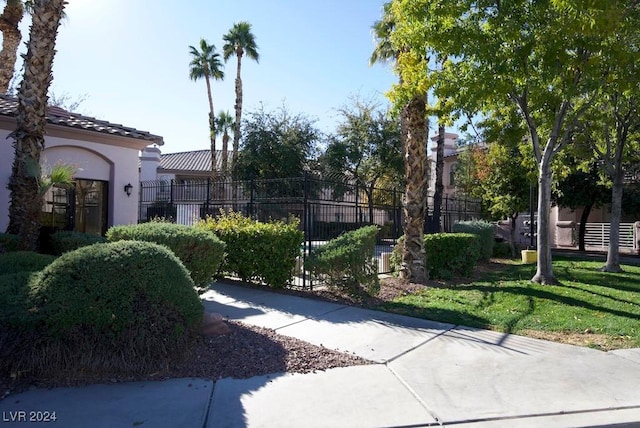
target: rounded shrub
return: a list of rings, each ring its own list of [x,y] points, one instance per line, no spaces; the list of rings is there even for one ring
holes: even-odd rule
[[[73,231],[57,231],[51,235],[50,241],[51,248],[54,254],[59,255],[75,250],[79,248],[97,243],[103,243],[107,241],[104,237],[97,235]]]
[[[19,236],[17,235],[5,233],[0,233],[0,248],[6,252],[17,251],[19,242]]]
[[[14,328],[19,330],[28,329],[32,323],[33,318],[29,310],[31,306],[30,295],[30,290],[33,283],[37,280],[38,272],[28,271],[24,270],[0,275],[0,329],[7,328]]]
[[[39,332],[44,338],[39,349],[33,350],[31,370],[82,370],[116,372],[133,372],[153,370],[183,356],[197,335],[203,318],[203,307],[188,272],[178,258],[166,248],[154,243],[134,241],[122,241],[87,246],[63,255],[42,271],[31,285],[32,303],[35,310],[33,315]]]
[[[207,287],[213,275],[217,272],[224,257],[225,243],[214,235],[204,230],[194,227],[169,223],[154,222],[134,225],[124,225],[111,227],[107,233],[107,238],[110,243],[122,240],[132,240],[152,242],[165,246],[174,252],[190,273],[192,279],[197,287]]]
[[[2,254],[0,254],[0,274],[6,274],[26,271],[27,272],[33,272],[41,270],[54,261],[57,258],[54,256],[28,251],[15,251]]]

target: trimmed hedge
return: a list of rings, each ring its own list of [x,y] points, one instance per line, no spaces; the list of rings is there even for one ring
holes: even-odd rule
[[[0,255],[0,275],[21,272],[34,272],[42,270],[56,259],[55,256],[28,251],[14,251]]]
[[[452,230],[455,233],[471,233],[477,235],[479,238],[480,252],[479,256],[480,260],[489,260],[492,256],[495,243],[495,226],[491,223],[483,221],[462,221],[454,223]]]
[[[9,252],[18,250],[19,237],[16,235],[5,233],[0,233],[0,247],[4,249],[5,251]]]
[[[377,263],[373,258],[378,230],[378,226],[372,225],[348,232],[311,251],[306,267],[316,279],[324,282],[329,286],[354,295],[361,294],[363,287],[366,292],[373,295],[378,292],[379,286],[377,274]]]
[[[22,270],[0,275],[0,330],[3,328],[14,328],[18,331],[30,328],[30,324],[33,320],[29,313],[30,301],[30,292],[32,285],[38,278],[39,272],[37,271]]]
[[[478,259],[479,253],[479,238],[476,234],[457,233],[424,234],[424,240],[426,264],[430,278],[435,279],[449,279],[454,275],[463,275],[467,276],[472,273]],[[401,260],[401,253],[404,242],[404,237],[400,237],[393,251],[391,258],[391,263],[396,271],[399,269]]]
[[[260,282],[274,288],[283,288],[290,282],[304,237],[303,232],[299,230],[299,219],[291,218],[288,222],[280,221],[272,221],[268,223],[262,223],[236,212],[223,213],[216,217],[208,217],[197,224],[199,228],[211,232],[226,243],[226,256],[220,271],[236,276],[245,281]]]
[[[151,372],[183,357],[197,337],[203,317],[203,305],[194,289],[194,284],[182,262],[167,248],[155,243],[132,241],[90,245],[64,254],[35,276],[28,278],[29,291],[27,318],[22,326],[32,326],[6,347],[13,351],[0,368],[15,370],[30,370],[36,373],[55,373],[81,371],[112,373],[117,372]],[[19,308],[22,294],[18,290],[15,307]]]
[[[98,243],[103,243],[107,242],[107,239],[101,236],[97,235],[73,231],[57,231],[51,235],[50,240],[51,249],[55,255],[61,255],[67,252],[75,250],[82,247]]]
[[[111,227],[107,232],[107,238],[109,242],[116,242],[122,240],[132,240],[152,242],[165,246],[174,252],[183,263],[190,273],[196,287],[203,288],[208,287],[213,275],[217,273],[224,256],[225,243],[211,234],[194,227],[162,222],[152,222],[134,225],[124,225]]]

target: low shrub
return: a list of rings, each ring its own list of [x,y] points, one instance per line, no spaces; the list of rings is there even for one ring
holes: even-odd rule
[[[512,257],[510,244],[507,242],[498,242],[494,245],[492,257],[497,258],[510,258]]]
[[[479,237],[480,251],[479,260],[487,260],[493,256],[493,248],[495,244],[495,226],[491,223],[484,221],[473,220],[475,221],[462,221],[454,223],[452,230],[455,233],[471,233],[476,235]]]
[[[480,247],[478,235],[467,233],[441,233],[425,235],[425,251],[427,258],[427,267],[432,278],[449,278],[453,275],[462,275],[467,276],[472,273],[478,259],[480,252]]]
[[[221,271],[236,276],[245,281],[261,282],[271,287],[278,288],[284,287],[290,282],[304,237],[303,233],[299,228],[299,219],[291,218],[288,222],[282,221],[260,222],[236,212],[221,213],[218,217],[208,217],[198,223],[198,227],[213,233],[221,240],[226,243],[226,254]]]
[[[57,231],[50,236],[50,245],[52,250],[55,255],[60,255],[70,251],[72,251],[82,247],[94,244],[107,242],[106,238],[98,235],[85,233],[74,231]]]
[[[0,248],[7,252],[16,251],[18,250],[19,237],[16,235],[5,233],[0,233]]]
[[[454,275],[464,275],[468,276],[472,273],[478,259],[479,251],[479,239],[477,235],[464,233],[441,233],[437,234],[430,234],[424,235],[425,260],[425,265],[428,270],[429,277],[433,279],[449,279]],[[392,253],[390,261],[395,271],[399,270],[401,262],[402,247],[404,244],[404,237],[400,237]]]
[[[54,261],[56,258],[55,256],[28,251],[14,251],[0,255],[0,274],[5,274],[21,272],[33,272],[41,270]]]
[[[152,242],[165,246],[174,252],[183,263],[190,273],[196,287],[203,288],[208,287],[213,275],[217,273],[224,256],[225,243],[211,234],[194,227],[162,222],[151,222],[135,225],[124,225],[111,227],[107,232],[107,238],[110,243],[122,240],[134,240]]]
[[[378,292],[379,286],[377,274],[377,263],[373,258],[378,230],[377,226],[371,225],[344,234],[319,247],[312,250],[307,261],[307,268],[315,279],[325,282],[329,286],[355,296],[361,294],[363,290],[372,295]]]
[[[203,306],[193,287],[193,282],[181,261],[165,247],[149,242],[124,241],[91,245],[64,254],[35,276],[27,279],[29,291],[28,303],[29,323],[32,327],[23,333],[30,342],[11,343],[14,353],[5,364],[12,370],[29,370],[35,373],[87,372],[106,373],[150,372],[182,358],[197,336],[203,317]],[[23,293],[18,289],[15,308],[19,306]]]

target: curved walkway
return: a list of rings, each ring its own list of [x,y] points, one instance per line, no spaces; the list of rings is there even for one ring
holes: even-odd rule
[[[203,297],[207,310],[220,312],[227,318],[274,329],[279,333],[370,359],[378,364],[334,369],[310,374],[275,374],[240,380],[177,379],[164,382],[146,382],[32,391],[9,397],[0,403],[2,426],[25,426],[15,418],[32,416],[29,411],[56,411],[57,426],[66,427],[245,427],[411,427],[434,426],[471,427],[526,427],[637,426],[640,422],[640,349],[606,352],[390,314],[217,282]]]

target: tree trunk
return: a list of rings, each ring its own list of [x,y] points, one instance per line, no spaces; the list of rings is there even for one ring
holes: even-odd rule
[[[518,217],[518,213],[516,213],[511,216],[510,217],[510,227],[509,240],[511,255],[514,259],[517,255],[516,242],[516,226],[517,226],[516,222]]]
[[[429,232],[436,233],[441,232],[441,208],[444,189],[443,181],[445,134],[445,128],[443,123],[440,123],[438,129],[438,135],[436,151],[436,174],[435,189],[433,201],[433,213],[432,224]]]
[[[207,88],[207,92],[210,110],[209,113],[210,146],[211,154],[211,168],[210,175],[212,182],[215,182],[217,175],[216,148],[216,143],[215,138],[216,134],[215,129],[215,118],[213,100],[209,76],[205,74],[205,80]]]
[[[407,133],[404,153],[405,157],[405,173],[406,187],[404,201],[404,233],[405,237],[400,272],[400,278],[417,283],[425,283],[428,278],[425,262],[424,241],[423,231],[426,207],[427,159],[426,149],[428,129],[426,115],[426,107],[424,97],[416,96],[409,103],[406,109],[407,113],[406,128]]]
[[[2,49],[0,52],[0,93],[5,94],[8,92],[9,85],[14,74],[17,57],[17,53],[22,37],[19,29],[19,25],[24,15],[24,9],[22,0],[8,0],[0,18],[0,29],[3,38]]]
[[[226,131],[226,127],[223,135],[222,148],[222,171],[225,178],[228,174],[228,144],[230,137]]]
[[[590,213],[593,206],[593,202],[586,205],[583,209],[581,216],[580,225],[579,227],[578,250],[584,253],[585,249],[585,242],[586,226],[588,219]]]
[[[551,185],[552,181],[551,160],[554,145],[548,142],[539,165],[538,192],[538,213],[537,236],[537,269],[536,273],[532,279],[533,282],[537,282],[543,284],[556,284],[557,281],[553,273],[550,238],[549,233],[551,197]]]
[[[616,159],[613,181],[611,208],[610,231],[610,235],[606,263],[601,270],[604,272],[621,272],[623,271],[620,265],[619,254],[619,237],[620,223],[622,208],[621,210],[623,191],[623,172],[621,162],[619,164]]]
[[[239,147],[241,124],[242,107],[243,101],[243,96],[241,74],[242,51],[236,52],[237,60],[237,75],[235,81],[235,85],[236,99],[234,107],[235,109],[235,117],[234,130],[233,143],[232,166],[233,169],[237,163]]]
[[[25,56],[24,76],[18,92],[18,107],[16,117],[16,130],[10,135],[14,140],[15,155],[8,187],[11,193],[11,203],[9,208],[10,232],[20,235],[19,248],[23,250],[36,250],[39,236],[39,220],[42,208],[42,199],[39,193],[40,167],[40,155],[44,147],[44,130],[46,122],[47,93],[53,77],[51,71],[54,57],[57,33],[66,0],[36,0],[34,4],[27,52]]]

